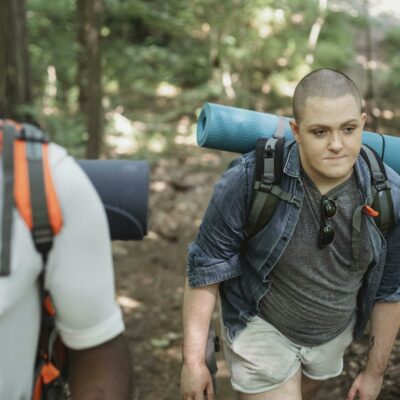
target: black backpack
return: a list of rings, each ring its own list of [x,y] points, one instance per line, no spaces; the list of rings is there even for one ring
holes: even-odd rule
[[[289,193],[281,190],[281,184],[284,160],[284,150],[285,138],[262,138],[257,140],[255,159],[255,169],[254,173],[252,202],[246,227],[247,241],[263,229],[270,219],[274,212],[279,200],[289,202],[299,206],[299,200]],[[379,214],[375,218],[376,225],[385,237],[395,223],[394,210],[390,186],[387,180],[387,176],[385,168],[381,158],[373,149],[366,145],[362,145],[360,154],[368,166],[371,174],[371,182],[373,194],[373,200],[369,206]]]

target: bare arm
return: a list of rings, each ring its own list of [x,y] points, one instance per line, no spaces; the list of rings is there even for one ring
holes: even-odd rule
[[[358,392],[361,400],[375,400],[378,396],[380,392],[384,374],[389,360],[393,345],[400,327],[400,302],[391,303],[386,302],[382,303],[377,303],[374,307],[371,317],[370,336],[370,346],[367,363],[365,370],[360,373],[354,382],[348,396],[348,400],[353,400]]]
[[[69,380],[73,400],[129,400],[131,392],[131,363],[128,346],[123,336],[120,335],[115,338],[101,345],[89,349],[81,350],[69,350],[70,373]]]
[[[181,391],[183,400],[203,400],[203,393],[207,393],[207,399],[211,400],[213,396],[212,380],[205,362],[205,353],[209,328],[217,297],[219,284],[214,284],[198,288],[190,288],[186,281],[184,297],[183,312],[183,364],[181,378]]]

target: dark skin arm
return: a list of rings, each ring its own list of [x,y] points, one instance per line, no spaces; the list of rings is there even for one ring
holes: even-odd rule
[[[128,345],[122,334],[115,338],[101,345],[89,349],[81,350],[75,350],[69,349],[69,384],[73,400],[129,400],[131,396],[132,382],[132,368]]]

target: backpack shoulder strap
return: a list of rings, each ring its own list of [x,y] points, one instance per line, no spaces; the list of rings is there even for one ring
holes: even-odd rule
[[[282,190],[281,185],[283,166],[283,156],[285,139],[281,138],[262,138],[257,140],[255,158],[255,165],[253,189],[253,197],[246,227],[246,235],[248,240],[258,233],[267,223],[271,217],[279,200],[290,202],[300,206],[298,200],[291,194]]]
[[[14,143],[19,134],[20,125],[7,123],[1,119],[0,124],[2,144],[2,163],[4,184],[3,197],[2,224],[2,236],[1,255],[0,276],[6,276],[10,274],[10,261],[12,226],[12,221],[14,205],[13,199],[14,185]]]
[[[19,136],[14,145],[15,182],[14,191],[15,203],[21,215],[31,231],[33,240],[36,248],[42,255],[44,262],[46,262],[47,256],[52,246],[53,236],[58,233],[62,225],[62,218],[61,209],[57,197],[51,175],[48,148],[48,138],[40,129],[28,124],[24,124]]]
[[[395,218],[394,209],[390,186],[387,180],[387,176],[384,164],[379,156],[373,149],[366,145],[362,145],[360,154],[369,167],[371,175],[371,181],[373,193],[372,208],[380,213],[375,219],[376,224],[381,231],[383,235],[387,234],[394,224]]]

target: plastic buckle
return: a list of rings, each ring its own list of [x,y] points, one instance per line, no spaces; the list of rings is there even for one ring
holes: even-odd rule
[[[40,252],[47,252],[51,249],[52,245],[53,233],[51,228],[49,227],[45,227],[41,228],[34,228],[32,232],[33,239],[36,247]]]
[[[266,193],[270,193],[272,190],[273,184],[271,183],[267,183],[263,181],[259,184],[258,190]]]
[[[263,152],[263,157],[266,158],[273,158],[275,153],[275,149],[272,148],[271,145],[268,145],[266,149]]]

